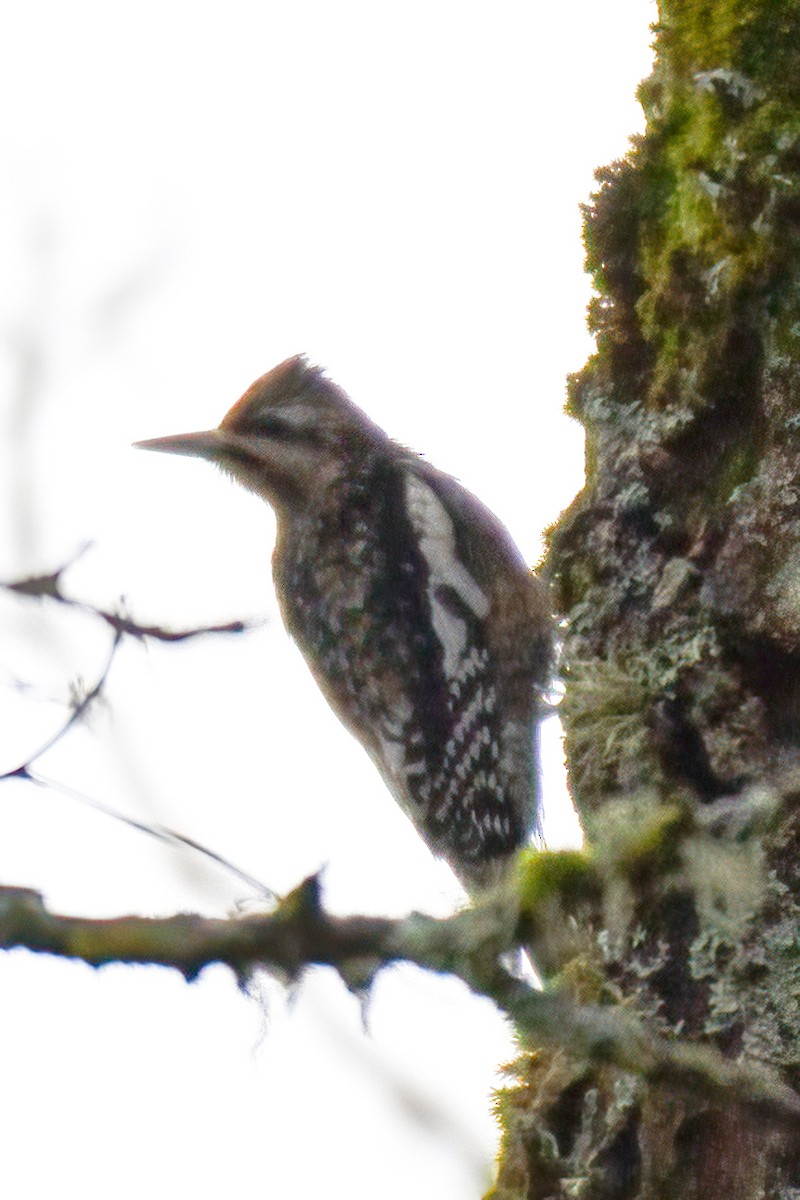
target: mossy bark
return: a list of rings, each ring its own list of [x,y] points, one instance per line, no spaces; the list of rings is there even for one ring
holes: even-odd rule
[[[594,996],[620,1002],[674,1036],[711,1043],[728,1055],[772,1064],[792,1087],[800,1083],[800,820],[800,239],[800,6],[796,0],[661,0],[654,74],[640,87],[648,128],[625,159],[602,171],[586,215],[588,262],[597,292],[589,313],[598,351],[570,386],[570,409],[587,430],[587,485],[551,533],[548,565],[564,617],[565,727],[571,786],[590,841],[609,861],[606,895],[584,914],[583,943],[576,957],[573,935],[555,986],[593,987]],[[507,1140],[494,1197],[690,1198],[752,1200],[800,1195],[800,1149],[786,1135],[726,1104],[717,1107],[549,1052],[523,1059],[520,1085],[500,1098]],[[637,875],[615,869],[615,848],[677,809],[685,815],[660,862]]]

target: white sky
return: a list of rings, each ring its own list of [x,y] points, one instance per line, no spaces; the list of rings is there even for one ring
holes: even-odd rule
[[[107,706],[39,764],[43,772],[137,816],[166,823],[204,841],[280,891],[327,863],[328,899],[340,910],[402,913],[415,905],[442,912],[453,901],[448,882],[391,802],[370,765],[327,710],[281,628],[269,580],[272,514],[204,464],[133,453],[131,440],[215,424],[250,381],[289,354],[307,350],[383,427],[462,479],[504,519],[531,562],[541,553],[540,533],[580,488],[582,432],[561,414],[565,378],[589,353],[578,205],[591,189],[593,169],[622,154],[642,119],[633,89],[649,68],[649,0],[475,3],[451,0],[180,3],[26,2],[5,13],[0,51],[0,370],[5,528],[0,535],[0,577],[56,567],[88,539],[95,545],[68,576],[72,592],[100,604],[124,595],[136,619],[183,625],[256,615],[267,622],[248,637],[175,647],[126,645],[112,671]],[[18,1200],[80,1191],[82,1197],[246,1194],[471,1200],[485,1188],[496,1136],[487,1097],[512,1046],[501,1018],[457,983],[399,969],[380,979],[363,1033],[358,1005],[324,972],[306,982],[288,1010],[272,986],[264,1012],[216,970],[191,987],[164,971],[115,967],[100,971],[17,953],[0,958],[1,1187]],[[0,881],[42,888],[53,907],[89,914],[226,910],[239,893],[226,877],[55,795],[7,784],[0,795]],[[80,616],[0,598],[0,768],[11,768],[60,723],[71,678],[95,679],[107,652],[107,634]],[[8,686],[15,676],[35,686],[25,693]]]

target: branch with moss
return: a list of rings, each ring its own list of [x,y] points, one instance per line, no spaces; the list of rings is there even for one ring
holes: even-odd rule
[[[578,1058],[611,1064],[656,1083],[666,1083],[719,1104],[739,1104],[779,1123],[796,1122],[800,1116],[800,1098],[770,1070],[734,1064],[710,1048],[669,1040],[648,1030],[639,1020],[615,1007],[576,1005],[559,992],[539,992],[514,977],[502,964],[500,953],[508,922],[492,902],[441,920],[416,913],[401,919],[361,916],[335,917],[324,910],[318,877],[306,880],[269,913],[219,920],[186,913],[166,918],[124,917],[106,920],[57,915],[47,909],[40,894],[26,889],[0,888],[0,949],[19,948],[81,960],[95,968],[111,962],[160,965],[174,968],[191,981],[210,963],[227,964],[242,981],[255,969],[267,968],[293,980],[309,965],[326,965],[335,968],[350,989],[367,990],[382,967],[401,960],[432,971],[457,975],[477,993],[493,1000],[531,1043],[559,1045]]]

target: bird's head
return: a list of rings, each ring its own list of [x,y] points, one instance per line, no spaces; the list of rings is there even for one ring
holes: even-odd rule
[[[381,430],[337,387],[301,355],[286,360],[252,384],[215,429],[161,437],[134,443],[138,448],[204,458],[217,464],[238,482],[262,496],[280,512],[307,505],[363,456],[387,440]]]

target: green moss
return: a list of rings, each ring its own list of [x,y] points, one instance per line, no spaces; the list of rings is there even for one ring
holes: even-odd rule
[[[502,1070],[511,1083],[495,1093],[494,1111],[502,1132],[498,1178],[483,1200],[529,1200],[533,1194],[542,1195],[556,1185],[561,1166],[558,1143],[550,1122],[550,1107],[557,1104],[564,1089],[574,1084],[580,1070],[566,1060],[560,1052],[539,1051],[520,1055],[514,1062],[505,1066]]]
[[[567,738],[569,765],[575,786],[583,792],[618,786],[620,764],[636,762],[651,776],[654,767],[645,717],[648,701],[643,664],[630,661],[605,660],[571,661],[566,675],[567,687],[562,709]]]
[[[522,911],[535,912],[551,899],[562,900],[569,903],[597,893],[598,882],[595,870],[590,858],[584,851],[525,851],[518,857],[518,887]]]
[[[591,823],[591,830],[594,834],[592,844],[598,867],[602,874],[612,873],[636,880],[646,875],[669,871],[676,866],[684,837],[691,824],[691,819],[685,806],[677,802],[661,803],[654,792],[642,792],[636,795],[609,802],[604,806],[601,817]]]
[[[729,452],[722,457],[721,464],[714,481],[714,488],[716,503],[711,506],[712,512],[719,506],[729,503],[737,489],[749,482],[755,475],[759,468],[762,449],[761,443],[754,439],[746,439],[731,448]]]
[[[546,990],[564,992],[578,1004],[592,1004],[615,1003],[619,1001],[619,995],[610,986],[604,971],[596,960],[589,960],[586,956],[576,955],[566,963],[561,970],[546,980]]]
[[[730,844],[698,832],[695,836],[688,838],[682,848],[681,857],[686,878],[692,888],[703,931],[702,937],[692,946],[692,967],[705,954],[703,939],[740,941],[746,928],[758,913],[764,900],[767,877],[761,840],[755,836]]]
[[[598,172],[596,190],[584,211],[586,259],[596,292],[588,314],[597,352],[569,384],[569,410],[586,425],[588,486],[550,535],[549,567],[564,615],[565,700],[562,708],[572,789],[584,820],[591,850],[571,861],[548,860],[524,869],[533,931],[553,971],[547,984],[600,1004],[614,990],[637,1010],[688,1038],[715,1038],[728,1054],[788,1064],[796,1083],[800,993],[796,796],[759,800],[754,780],[768,779],[768,798],[788,747],[797,747],[798,541],[796,466],[800,443],[800,6],[796,0],[660,0],[656,67],[640,90],[648,127],[623,160]],[[517,1195],[560,1195],[567,1185],[593,1195],[591,1171],[569,1148],[590,1143],[595,1163],[604,1130],[598,1121],[587,1136],[581,1100],[565,1078],[560,1090],[571,1102],[563,1124],[573,1138],[556,1138],[565,1160],[555,1182],[539,1183],[540,1145],[533,1137]],[[513,1110],[520,1160],[538,1111]],[[775,845],[786,822],[785,847]],[[560,932],[548,938],[550,916]]]
[[[630,363],[619,355],[636,347],[640,367],[647,367],[649,378],[641,392],[655,408],[679,403],[702,407],[712,393],[730,350],[732,333],[744,320],[763,333],[764,296],[778,291],[785,275],[786,236],[797,241],[796,216],[780,198],[797,205],[800,160],[796,148],[797,96],[800,92],[800,11],[795,3],[715,3],[663,3],[658,36],[659,61],[653,76],[639,91],[648,119],[648,130],[625,159],[597,173],[600,187],[585,210],[586,261],[598,294],[590,309],[589,324],[598,337],[598,358],[588,366],[585,378],[613,379],[619,402],[628,398]],[[580,414],[581,379],[571,385],[570,406]],[[785,36],[776,38],[776,21],[785,25]]]
[[[789,68],[796,67],[800,44],[800,14],[795,0],[661,0],[657,47],[661,56],[675,74],[680,76],[721,67],[734,68],[757,83],[765,84],[787,96],[797,95],[800,84]]]

